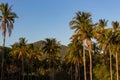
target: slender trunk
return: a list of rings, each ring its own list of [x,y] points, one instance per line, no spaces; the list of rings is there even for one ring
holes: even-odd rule
[[[51,64],[50,66],[51,62],[51,60],[50,58],[49,65],[49,72],[50,80],[52,80],[51,77]]]
[[[54,80],[54,67],[52,67],[52,80]]]
[[[118,52],[116,52],[116,77],[117,79],[115,80],[119,80],[118,68]]]
[[[28,63],[27,65],[28,69],[27,74],[27,79],[30,80],[29,78],[29,74],[30,70],[29,72],[30,66],[29,68],[30,64],[29,66],[30,62],[29,61],[31,59],[28,59]]]
[[[75,67],[75,80],[78,80],[78,66],[77,65],[79,64],[76,64]]]
[[[80,63],[78,63],[78,80],[80,80]]]
[[[79,63],[78,61],[75,67],[75,80],[80,80],[80,70]]]
[[[85,53],[84,42],[83,44],[83,53],[84,65],[84,80],[86,80],[86,60]]]
[[[21,66],[17,67],[19,68],[18,73],[18,80],[22,79],[21,78]],[[16,65],[16,66],[19,65],[20,62],[19,59]]]
[[[24,59],[22,55],[22,80],[24,80]]]
[[[5,48],[4,50],[5,45],[6,35],[6,23],[4,23],[3,26],[4,27],[3,34],[3,47],[2,45],[3,50],[2,57],[1,70],[1,80],[4,80],[4,60]]]
[[[72,62],[71,64],[71,72],[70,70],[71,76],[71,80],[73,80],[72,69]]]
[[[112,71],[112,57],[111,50],[109,48],[110,56],[110,74],[111,80],[113,80]]]
[[[3,71],[4,65],[4,46],[3,48],[2,58],[1,67],[1,80],[5,79],[4,78],[4,69]]]
[[[51,60],[51,66],[52,64],[51,68],[52,66],[51,74],[52,72],[51,79],[54,80],[54,56]]]
[[[92,80],[92,57],[91,50],[89,50],[89,54],[90,60],[90,80]]]
[[[2,50],[3,48],[2,56],[1,69],[1,80],[4,80],[4,68],[3,70],[4,66],[4,60],[5,48],[4,50],[5,44],[5,35],[4,35],[3,39],[3,43]]]
[[[5,40],[6,40],[4,35],[3,42],[3,47],[5,47]]]
[[[50,76],[51,80],[54,80],[55,79],[55,75],[54,64],[54,55],[50,55],[49,58],[50,56],[50,65],[51,63],[50,70],[50,74],[51,72]]]

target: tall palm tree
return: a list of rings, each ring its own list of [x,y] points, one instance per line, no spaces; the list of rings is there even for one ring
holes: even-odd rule
[[[51,39],[50,38],[46,38],[43,42],[43,46],[42,49],[44,54],[48,55],[49,65],[51,75],[50,78],[52,80],[54,80],[54,71],[55,73],[54,68],[54,62],[56,57],[59,56],[61,47],[60,48],[60,43],[58,42],[57,41],[55,38]]]
[[[115,21],[113,21],[112,24],[113,28],[113,32],[114,38],[113,37],[114,42],[113,43],[115,48],[113,49],[115,49],[116,57],[116,80],[119,80],[118,65],[118,54],[120,47],[119,48],[120,42],[120,27],[119,22]]]
[[[39,62],[41,62],[43,58],[42,57],[42,52],[40,48],[36,46],[33,45],[33,44],[29,44],[25,47],[27,47],[27,52],[26,56],[27,60],[27,68],[28,72],[27,70],[28,80],[30,75],[28,75],[28,73],[31,74],[32,77],[32,72],[36,72],[34,73],[37,74],[38,72],[39,66]],[[33,71],[33,70],[34,70],[35,71]]]
[[[18,43],[14,43],[16,44],[12,45],[12,49],[13,49],[11,53],[13,56],[18,57],[16,58],[22,62],[21,66],[22,66],[21,70],[22,74],[21,72],[22,78],[22,80],[24,80],[24,60],[27,58],[25,58],[27,54],[28,56],[26,44],[27,40],[26,42],[25,38],[20,38]]]
[[[0,17],[0,21],[2,21],[2,23],[0,27],[1,31],[2,29],[3,41],[3,49],[5,45],[6,36],[6,32],[7,30],[10,37],[11,33],[11,32],[13,28],[14,19],[19,17],[15,14],[17,13],[12,12],[12,6],[9,7],[8,3],[1,3],[0,6],[1,16]],[[3,69],[4,63],[4,51],[2,57],[2,62],[1,69],[2,67],[1,76],[1,80],[2,80],[2,77],[4,77]]]
[[[74,64],[75,68],[75,80],[80,80],[80,65],[82,62],[82,47],[83,49],[82,45],[80,45],[74,44],[73,42],[69,44],[68,47],[66,57],[65,56],[67,64],[72,63],[70,64]],[[71,76],[72,76],[72,75],[71,74]]]
[[[96,25],[95,30],[94,34],[95,32],[94,36],[97,40],[97,42],[102,49],[104,54],[106,54],[106,53],[109,49],[110,59],[110,74],[111,80],[113,80],[112,71],[112,55],[113,41],[113,33],[112,28],[109,28],[105,29],[105,28],[107,25],[108,20],[102,19],[100,19],[97,26]]]
[[[10,37],[11,33],[11,32],[13,28],[14,19],[19,17],[17,15],[17,14],[12,11],[12,6],[9,7],[8,3],[4,3],[0,4],[0,10],[2,14],[0,17],[0,19],[2,22],[1,26],[0,27],[1,31],[2,29],[3,41],[3,48],[5,45],[6,32],[7,30]]]
[[[83,51],[84,63],[84,76],[85,80],[86,80],[86,70],[85,55],[85,49],[84,51],[85,47],[84,49],[85,45],[85,42],[87,44],[89,53],[90,61],[90,80],[92,80],[92,43],[91,39],[93,34],[93,28],[94,24],[92,22],[91,14],[87,12],[77,12],[75,17],[74,17],[72,21],[70,21],[70,23],[71,29],[75,29],[75,34],[74,32],[73,38],[75,38],[79,39],[79,43],[82,43],[83,47]]]

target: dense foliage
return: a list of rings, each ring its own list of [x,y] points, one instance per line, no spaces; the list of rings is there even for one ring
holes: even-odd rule
[[[77,12],[75,16],[70,22],[70,28],[76,31],[71,36],[71,42],[66,46],[61,45],[59,41],[58,41],[54,38],[47,38],[39,43],[34,43],[28,44],[26,39],[24,38],[20,38],[19,41],[11,45],[11,47],[5,47],[6,26],[7,26],[10,35],[13,26],[14,18],[17,18],[17,15],[15,13],[11,12],[11,6],[9,9],[8,4],[3,4],[3,2],[0,6],[0,9],[2,13],[0,17],[2,24],[1,28],[3,32],[3,46],[0,47],[0,69],[1,73],[0,74],[1,80],[120,80],[120,53],[120,26],[118,21],[113,21],[111,24],[112,27],[107,28],[107,23],[108,21],[104,19],[100,19],[97,23],[93,23],[92,19],[92,15],[88,12]],[[5,13],[3,12],[6,11]]]

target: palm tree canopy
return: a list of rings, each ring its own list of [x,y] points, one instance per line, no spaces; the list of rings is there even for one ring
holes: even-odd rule
[[[67,49],[67,53],[65,57],[68,64],[69,63],[78,64],[78,63],[81,64],[82,62],[82,47],[83,49],[82,45],[77,45],[73,43],[75,42],[73,42],[69,44]]]
[[[26,45],[27,41],[25,38],[21,38],[18,40],[20,41],[12,45],[12,49],[13,49],[11,53],[11,54],[15,56],[19,59],[20,59],[27,54],[26,49],[27,49]]]
[[[98,25],[100,27],[104,29],[107,25],[108,20],[102,19],[100,19]]]
[[[43,45],[42,49],[45,54],[49,54],[49,56],[56,55],[54,54],[60,53],[60,48],[61,50],[60,43],[55,40],[57,39],[52,39],[46,38],[44,42],[43,40]]]
[[[0,27],[1,31],[2,29],[2,35],[5,36],[6,36],[6,25],[7,27],[7,28],[9,36],[11,35],[11,32],[13,28],[14,19],[19,17],[17,15],[17,14],[13,12],[12,11],[12,6],[9,7],[8,3],[2,3],[0,4],[0,8],[2,15],[1,14],[0,19],[2,22],[1,26]]]
[[[77,37],[76,38],[80,40],[78,41],[82,41],[86,39],[90,39],[92,37],[93,33],[93,28],[94,24],[92,22],[91,14],[88,12],[77,12],[75,17],[70,21],[70,27],[71,29],[75,29],[75,34],[71,37],[73,38]]]

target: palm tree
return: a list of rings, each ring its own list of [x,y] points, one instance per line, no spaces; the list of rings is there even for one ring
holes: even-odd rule
[[[112,54],[113,40],[113,35],[112,28],[105,29],[105,28],[107,25],[108,20],[102,19],[100,19],[97,27],[95,27],[95,31],[94,34],[95,32],[94,36],[97,40],[97,42],[102,49],[105,55],[108,49],[109,50],[110,58],[110,74],[111,80],[113,80],[112,71]]]
[[[54,80],[54,71],[55,73],[54,68],[54,62],[56,57],[59,56],[60,50],[61,49],[59,41],[58,43],[55,38],[51,39],[47,38],[43,41],[43,48],[42,46],[43,53],[47,55],[48,56],[49,64],[50,72],[52,73],[50,77],[51,80]]]
[[[73,36],[74,40],[75,38],[79,39],[79,43],[82,43],[83,47],[83,51],[84,63],[84,79],[86,80],[86,65],[85,60],[86,62],[85,57],[85,49],[84,51],[85,47],[85,42],[87,44],[89,53],[90,61],[90,80],[92,80],[92,43],[91,39],[93,34],[93,26],[94,26],[92,22],[91,14],[87,12],[77,12],[75,17],[74,17],[72,21],[70,21],[70,23],[71,29],[75,29],[75,32]]]
[[[113,43],[115,48],[113,49],[115,49],[116,57],[116,80],[119,80],[118,65],[118,52],[120,48],[119,46],[120,44],[120,29],[119,22],[115,21],[112,22],[113,30],[113,35],[114,37],[113,38],[114,42]]]
[[[24,59],[27,59],[25,58],[26,56],[27,54],[28,56],[26,44],[27,40],[26,42],[25,38],[20,38],[18,43],[14,43],[16,44],[12,45],[12,49],[13,49],[11,53],[13,56],[18,57],[16,58],[22,62],[21,66],[22,66],[21,70],[22,74],[21,72],[22,78],[22,80],[24,80]]]
[[[14,19],[19,17],[15,14],[17,13],[12,12],[12,6],[9,7],[8,3],[4,3],[6,4],[2,3],[1,5],[0,3],[0,8],[2,15],[0,17],[0,21],[1,19],[2,23],[0,27],[1,31],[2,29],[3,41],[3,48],[5,45],[6,32],[7,30],[10,37],[11,33],[11,32],[13,28]]]
[[[6,32],[7,30],[10,37],[11,33],[11,32],[13,28],[14,19],[19,17],[15,14],[17,13],[12,12],[12,6],[9,7],[8,3],[3,4],[5,3],[1,3],[0,6],[0,10],[2,15],[0,17],[0,21],[1,19],[2,23],[0,27],[1,31],[2,29],[3,41],[3,49],[5,45]],[[4,63],[4,51],[2,57],[2,62],[1,69],[2,67],[1,76],[1,80],[2,80],[2,77],[4,77],[3,69]]]
[[[27,60],[27,68],[28,72],[27,70],[28,79],[29,79],[29,77],[31,74],[31,77],[33,72],[34,73],[37,75],[40,63],[43,58],[42,57],[42,52],[40,48],[36,46],[33,45],[33,44],[29,44],[25,47],[27,47],[27,52],[26,56]],[[30,75],[29,76],[28,73],[30,74]]]
[[[82,51],[82,47],[83,49],[82,45],[80,45],[74,44],[73,42],[68,45],[67,55],[65,56],[67,64],[70,64],[68,63],[73,64],[74,64],[75,68],[75,80],[80,80],[80,65],[82,62],[82,53],[81,55]],[[72,76],[72,75],[71,74],[71,76]]]
[[[111,80],[113,80],[112,71],[112,56],[113,48],[112,50],[113,46],[113,37],[112,28],[109,28],[104,30],[105,32],[104,31],[105,37],[101,39],[103,39],[101,44],[104,45],[101,47],[104,47],[104,52],[109,51],[110,59],[110,74]]]

